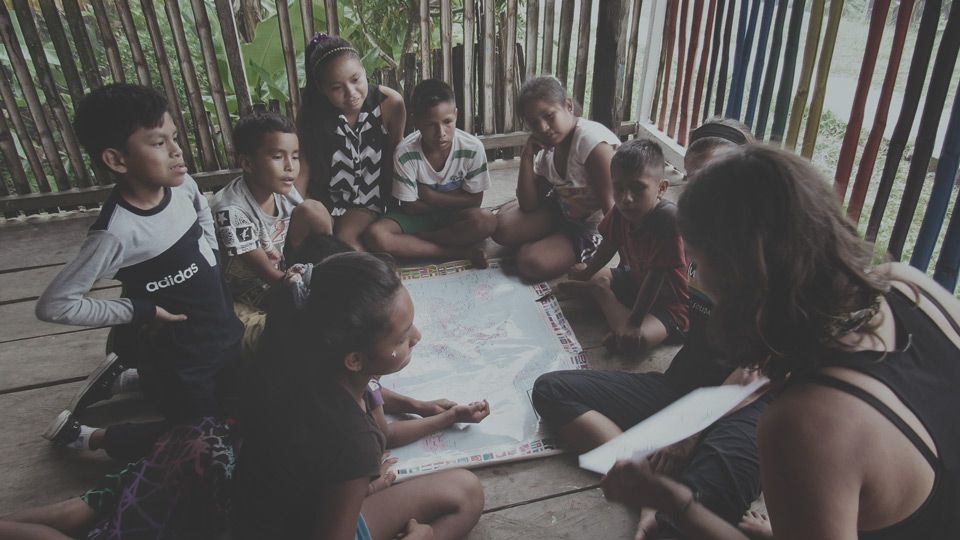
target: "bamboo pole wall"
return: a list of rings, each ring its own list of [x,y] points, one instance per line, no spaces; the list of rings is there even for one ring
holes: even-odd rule
[[[682,147],[690,131],[710,115],[726,115],[755,126],[757,138],[783,142],[809,156],[815,150],[844,0],[679,0],[667,2],[568,0],[417,0],[408,4],[414,11],[409,41],[418,53],[385,60],[386,69],[369,71],[370,81],[401,88],[406,96],[422,78],[439,77],[455,86],[464,129],[488,136],[492,148],[523,144],[514,99],[523,81],[540,73],[556,75],[575,99],[613,129],[635,119]],[[214,171],[233,164],[232,123],[257,107],[297,114],[301,100],[296,55],[318,26],[339,34],[342,13],[336,0],[304,1],[292,13],[286,0],[275,1],[288,101],[255,104],[247,76],[248,65],[230,0],[197,0],[157,3],[152,0],[12,1],[0,5],[0,31],[7,60],[0,67],[0,156],[6,164],[0,199],[110,183],[108,178],[95,176],[69,124],[73,108],[86,92],[110,82],[134,81],[163,88],[191,171]],[[954,88],[956,24],[942,31],[943,0],[926,1],[897,118],[866,230],[867,239],[875,239],[916,121],[920,126],[903,202],[899,203],[891,253],[903,255],[908,227],[913,222],[948,89]],[[915,0],[874,1],[861,71],[835,175],[838,196],[846,193],[854,165],[858,165],[847,213],[859,219],[882,142]],[[899,4],[893,44],[875,111],[866,110],[885,22],[894,4]],[[344,20],[344,30],[368,61],[371,44],[358,39],[357,20]],[[857,163],[863,118],[873,112],[873,124]],[[947,203],[941,195],[923,230],[931,231]],[[933,62],[933,44],[938,31],[945,35]],[[938,189],[949,182],[949,173],[938,174]],[[45,50],[54,51],[60,62],[46,62]],[[924,93],[928,94],[921,119],[916,119]],[[436,24],[439,48],[430,40]],[[930,250],[930,233],[925,232],[924,249]],[[600,21],[603,35],[590,36]],[[920,252],[917,263],[930,264]]]

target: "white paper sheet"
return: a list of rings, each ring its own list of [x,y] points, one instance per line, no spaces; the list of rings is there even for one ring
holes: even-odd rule
[[[607,443],[578,457],[581,468],[605,475],[616,462],[623,459],[639,460],[646,457],[661,449],[692,436],[708,427],[770,380],[763,377],[748,385],[728,385],[696,389]]]

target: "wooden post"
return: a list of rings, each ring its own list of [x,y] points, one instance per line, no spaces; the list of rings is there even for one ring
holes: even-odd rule
[[[495,130],[494,90],[495,76],[495,14],[495,0],[483,0],[483,119],[483,134],[492,134]]]
[[[686,63],[686,51],[687,17],[689,5],[689,0],[683,0],[680,10],[678,33],[677,64],[676,80],[674,85],[669,118],[668,123],[665,130],[669,137],[675,138],[675,131],[679,110],[681,94],[683,88],[690,83],[684,78]]]
[[[427,79],[432,77],[432,69],[431,62],[432,58],[431,35],[429,4],[429,0],[420,0],[419,4],[420,10],[420,46],[421,68],[421,79]]]
[[[11,132],[3,114],[0,112],[0,150],[2,150],[4,156],[13,181],[13,185],[17,194],[26,194],[31,192],[28,179],[19,155]],[[0,178],[0,183],[3,189],[2,195],[8,195],[5,184]]]
[[[635,71],[639,37],[639,28],[640,16],[643,5],[643,0],[632,0],[633,7],[632,16],[630,20],[630,26],[625,74],[624,103],[621,119],[626,119],[631,117],[635,76]]]
[[[327,34],[338,35],[340,33],[337,7],[337,0],[325,0],[325,10],[327,21]]]
[[[504,64],[504,94],[503,107],[504,115],[503,132],[510,132],[514,130],[515,120],[514,104],[516,92],[516,45],[517,0],[507,0],[506,19],[506,29],[503,54]]]
[[[811,158],[818,135],[828,78],[844,3],[844,0],[832,0],[822,48],[817,67],[814,87],[801,151],[801,155],[807,158]]]
[[[884,133],[906,38],[914,7],[914,0],[903,0],[899,5],[893,39],[891,45],[891,53],[887,66],[872,126],[864,147],[847,208],[847,215],[854,223],[858,223],[869,185],[874,169],[879,149]]]
[[[897,120],[886,148],[886,157],[878,183],[873,205],[868,222],[865,239],[872,242],[876,240],[890,196],[895,178],[899,170],[907,142],[914,137],[911,133],[916,118],[920,100],[925,84],[941,13],[941,3],[928,1],[923,4],[920,25],[917,30],[913,54],[910,61],[907,82],[902,94],[903,98]]]
[[[632,0],[621,0],[621,15],[617,21],[616,69],[613,110],[613,124],[609,127],[614,130],[619,127],[620,121],[624,118],[626,85],[633,83],[625,78],[628,43],[628,26],[630,22],[629,10]]]
[[[581,0],[579,26],[578,30],[577,45],[578,45],[573,89],[573,96],[579,103],[583,104],[585,96],[585,90],[588,65],[588,58],[590,47],[590,35],[592,23],[591,17],[593,4],[593,0]]]
[[[698,44],[700,35],[700,26],[703,13],[703,4],[704,0],[694,0],[693,16],[691,27],[689,47],[687,54],[687,61],[685,69],[684,80],[685,81],[681,97],[679,127],[677,140],[681,146],[685,146],[689,127],[688,108],[689,108],[690,88],[693,76],[693,68],[695,64]]]
[[[76,104],[84,95],[81,77],[74,59],[74,55],[70,47],[66,33],[62,23],[61,16],[54,1],[50,0],[40,1],[40,6],[42,14],[59,59],[61,68],[73,103]]]
[[[799,82],[794,98],[789,120],[785,144],[787,148],[793,150],[796,146],[803,114],[806,108],[809,91],[810,81],[813,73],[820,36],[825,0],[815,0],[810,13],[808,32],[804,49],[804,53]]]
[[[0,34],[16,76],[20,84],[23,96],[33,119],[48,163],[54,173],[55,180],[59,190],[69,189],[70,185],[66,172],[60,160],[57,145],[55,141],[43,107],[41,103],[21,49],[17,37],[14,33],[11,18],[4,2],[0,2]],[[37,180],[42,191],[50,191],[51,188],[44,175],[38,175]],[[16,107],[16,100],[5,100],[9,107]]]
[[[476,21],[475,7],[474,0],[464,0],[463,9],[463,61],[464,83],[461,90],[463,102],[463,110],[459,112],[463,120],[464,131],[472,134],[474,130],[474,98],[475,68],[474,57],[475,53],[474,32]]]
[[[309,43],[315,33],[314,9],[312,0],[301,0],[300,2],[302,23],[304,35],[304,44]]]
[[[622,84],[622,77],[618,77],[616,57],[618,46],[618,39],[621,35],[621,28],[624,17],[624,0],[607,0],[599,4],[597,31],[594,58],[602,60],[595,62],[592,89],[592,99],[590,115],[592,119],[605,125],[614,130],[619,122],[616,118],[615,97],[617,84]],[[609,83],[615,81],[614,85]]]
[[[157,19],[153,0],[141,0],[141,5],[153,47],[158,69],[167,99],[170,112],[179,133],[180,144],[187,167],[192,171],[196,171],[196,163],[188,136],[190,132],[186,127],[179,101],[179,96],[175,86],[163,40]]]
[[[645,54],[641,68],[642,82],[640,88],[639,103],[637,119],[641,122],[652,121],[651,116],[652,105],[655,99],[655,89],[657,81],[657,72],[659,68],[659,61],[662,51],[664,27],[667,13],[667,6],[665,2],[653,1],[652,10],[646,36]]]
[[[99,88],[103,84],[94,53],[91,45],[77,0],[63,0],[62,4],[64,8],[67,21],[71,31],[87,85],[92,89]]]
[[[678,3],[675,1],[669,3],[669,7],[663,39],[664,46],[663,50],[664,56],[664,61],[662,71],[662,79],[658,74],[658,82],[662,82],[662,86],[659,90],[660,96],[660,102],[658,120],[657,124],[661,131],[666,131],[665,126],[667,118],[667,104],[669,85],[671,79],[670,75],[672,64],[674,42],[676,35]]]
[[[190,52],[187,43],[183,27],[183,21],[178,2],[163,2],[174,39],[174,43],[178,58],[184,86],[191,114],[193,127],[195,128],[200,145],[204,170],[216,170],[217,166],[216,150],[210,135],[210,128],[207,124],[207,118],[198,81]]]
[[[233,85],[233,90],[237,100],[239,116],[244,116],[252,113],[252,102],[249,90],[244,60],[241,53],[238,31],[230,0],[215,0],[215,4],[219,23]],[[303,1],[301,5],[309,5],[310,1]]]
[[[524,48],[525,46],[525,80],[529,80],[537,75],[537,58],[539,18],[539,0],[527,0],[527,7],[526,30]]]
[[[10,79],[4,66],[0,65],[0,96],[10,117],[11,122],[32,170],[38,187],[42,191],[47,192],[51,190],[41,162],[20,112],[16,105],[16,100],[11,85]],[[27,194],[33,191],[26,176],[21,178],[14,176],[15,186],[18,194]],[[16,161],[19,163],[19,156]]]
[[[554,66],[553,62],[554,48],[554,32],[555,10],[555,0],[544,0],[543,42],[541,55],[541,74],[552,74]]]
[[[866,46],[849,119],[839,153],[834,186],[842,205],[844,200],[856,153],[859,142],[867,96],[871,83],[889,9],[890,0],[875,0],[870,21]]]
[[[128,0],[115,0],[117,9],[119,13],[122,28],[127,38],[136,72],[138,80],[142,86],[152,86],[150,72],[140,41],[136,26],[130,8]]]
[[[280,34],[285,63],[290,100],[295,116],[299,113],[301,100],[300,97],[300,90],[297,75],[297,68],[295,63],[296,55],[290,22],[289,10],[287,5],[286,0],[276,0],[276,4]]]
[[[711,55],[711,41],[715,17],[718,16],[716,10],[717,4],[717,0],[709,0],[707,17],[705,21],[703,41],[701,48],[699,64],[695,86],[695,92],[693,100],[693,109],[689,119],[688,127],[692,127],[700,122],[700,115],[704,86],[703,86],[708,64],[708,59]]]
[[[227,106],[221,79],[209,21],[205,7],[204,0],[191,0],[192,5],[198,31],[210,88],[216,110],[226,155],[226,162],[236,165],[236,160],[232,135],[232,124]]]
[[[46,104],[52,113],[56,128],[59,132],[76,179],[75,184],[81,187],[88,187],[92,183],[78,142],[72,128],[72,124],[61,99],[53,78],[53,74],[46,56],[31,8],[26,0],[15,0],[13,4],[17,13],[20,30],[33,62],[37,79],[46,99]],[[59,160],[59,154],[54,154],[47,157]],[[77,187],[68,182],[65,187]],[[66,188],[60,184],[61,190]]]
[[[123,69],[122,61],[116,39],[113,33],[103,0],[92,0],[91,3],[93,7],[101,42],[105,50],[113,80],[116,82],[125,82],[125,77]]]
[[[403,54],[401,63],[403,76],[404,80],[403,85],[403,93],[405,102],[409,103],[416,83],[417,72],[416,67],[417,63],[416,54],[412,52]],[[407,132],[412,131],[413,124],[412,117],[412,110],[408,106],[407,111],[407,118],[405,124],[405,128]]]
[[[562,0],[557,61],[557,75],[563,86],[567,88],[570,60],[570,51],[572,39],[572,31],[574,11],[574,0]]]
[[[452,42],[453,22],[451,0],[441,0],[441,36],[442,58],[442,66],[443,80],[449,84],[453,85],[453,59]]]

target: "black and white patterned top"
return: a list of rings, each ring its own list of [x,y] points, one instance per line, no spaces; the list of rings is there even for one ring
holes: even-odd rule
[[[383,170],[389,166],[391,157],[385,155],[384,149],[387,144],[388,133],[382,120],[381,103],[384,97],[376,85],[371,85],[356,124],[351,126],[343,114],[337,114],[331,136],[326,138],[328,151],[330,155],[329,199],[331,215],[335,217],[342,215],[351,207],[365,208],[378,214],[385,212],[389,193],[381,190],[383,183],[391,180],[389,170]]]

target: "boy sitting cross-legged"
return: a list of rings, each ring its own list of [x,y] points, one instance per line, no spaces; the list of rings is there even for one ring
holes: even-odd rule
[[[395,153],[393,195],[400,203],[399,209],[391,211],[368,228],[364,240],[365,246],[372,251],[383,251],[399,257],[458,258],[469,259],[479,268],[487,267],[486,253],[475,245],[492,235],[498,222],[491,212],[480,208],[484,192],[490,185],[484,148],[478,139],[456,127],[457,111],[454,93],[450,86],[440,80],[428,79],[416,85],[412,97],[413,120],[418,130],[405,138],[398,146]]]
[[[125,346],[118,350],[119,359],[136,357],[142,389],[148,398],[157,402],[165,421],[140,424],[123,424],[100,430],[80,425],[70,409],[63,411],[43,435],[56,443],[80,449],[103,449],[115,459],[130,461],[146,454],[160,435],[173,424],[224,413],[233,396],[233,378],[238,364],[242,330],[220,272],[214,228],[207,201],[187,171],[177,139],[178,133],[163,96],[151,88],[126,84],[111,84],[93,91],[78,103],[74,124],[78,138],[96,166],[104,167],[117,182],[74,260],[70,261],[39,298],[35,314],[44,321],[87,326],[122,326]],[[101,299],[86,296],[96,279],[115,278],[123,284],[123,298]]]
[[[291,265],[303,261],[302,252],[306,239],[332,235],[332,219],[324,206],[316,200],[305,200],[293,185],[300,169],[299,143],[295,124],[288,118],[271,112],[257,112],[240,119],[234,127],[234,142],[243,174],[230,182],[214,196],[211,202],[218,237],[225,253],[224,272],[238,315],[245,326],[243,345],[245,358],[254,353],[265,323],[264,301],[270,289],[282,280]]]
[[[604,218],[599,227],[603,239],[596,253],[583,268],[569,273],[570,280],[560,285],[567,290],[586,293],[598,303],[612,331],[603,341],[609,350],[627,353],[637,352],[656,346],[668,338],[682,339],[689,326],[688,309],[687,267],[683,244],[676,222],[676,204],[663,198],[669,185],[664,178],[664,158],[661,148],[651,140],[637,139],[621,144],[611,162],[615,206]],[[611,270],[605,267],[619,248],[621,258],[620,266]]]

